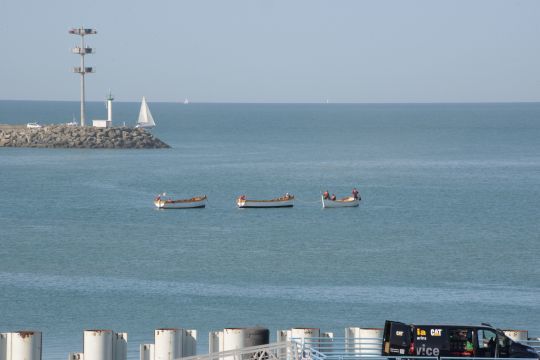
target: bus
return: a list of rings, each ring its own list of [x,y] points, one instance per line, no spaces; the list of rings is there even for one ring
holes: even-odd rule
[[[490,324],[483,324],[478,326],[462,325],[418,325],[386,320],[383,335],[382,356],[415,356],[438,357],[466,357],[501,358],[540,358],[538,353],[531,347],[512,340],[505,335],[501,330],[493,328]]]

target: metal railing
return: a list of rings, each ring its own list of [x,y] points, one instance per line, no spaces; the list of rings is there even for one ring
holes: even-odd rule
[[[319,352],[329,355],[338,355],[336,354],[351,355],[357,357],[361,355],[364,356],[381,356],[382,338],[363,338],[321,337],[319,338],[293,338],[292,341],[296,342],[303,348],[308,348],[315,349]]]
[[[533,347],[536,351],[536,352],[540,354],[540,338],[529,338],[528,340],[524,341],[519,341],[520,343]]]
[[[301,352],[301,347],[297,342],[285,341],[270,344],[243,348],[194,356],[179,358],[183,360],[302,360],[300,356]]]
[[[464,360],[463,357],[412,356],[381,356],[382,338],[336,338],[322,337],[320,338],[294,338],[289,341],[278,342],[265,345],[256,346],[181,358],[183,360],[357,360],[361,358],[369,358],[369,360],[411,360],[415,359],[428,360]],[[519,342],[532,347],[540,354],[540,339],[532,339]],[[505,358],[466,357],[467,360],[501,360]],[[516,357],[511,360],[520,360]]]
[[[371,360],[388,360],[389,356],[382,356],[381,352],[382,348],[382,338],[336,338],[322,337],[320,338],[293,338],[292,341],[298,344],[303,359],[318,360],[352,360],[360,358],[368,358]],[[443,360],[463,360],[463,357],[413,356],[392,356],[391,359],[421,359],[428,360],[432,359]],[[522,344],[530,346],[540,355],[540,338],[518,341]],[[489,360],[493,358],[477,357],[467,357],[467,359],[478,359]],[[504,358],[496,358],[500,360]]]

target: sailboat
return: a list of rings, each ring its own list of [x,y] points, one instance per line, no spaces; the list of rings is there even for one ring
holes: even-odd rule
[[[189,100],[186,98],[185,97],[184,104],[189,104]]]
[[[135,127],[138,128],[151,128],[155,127],[155,123],[145,99],[143,96],[140,111],[137,124]]]

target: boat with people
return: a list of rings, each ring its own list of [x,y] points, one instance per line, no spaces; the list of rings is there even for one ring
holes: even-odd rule
[[[328,191],[324,192],[321,197],[322,203],[323,208],[329,208],[352,207],[358,207],[361,199],[358,190],[355,188],[353,188],[351,196],[344,197],[338,200],[334,194],[330,195]]]
[[[143,97],[142,100],[137,124],[134,128],[143,128],[150,129],[154,127],[156,125],[152,115],[146,101],[145,97]]]
[[[177,209],[200,208],[204,208],[206,205],[207,199],[206,195],[194,197],[189,199],[182,199],[174,200],[166,195],[166,193],[162,193],[157,196],[154,200],[154,205],[159,209]]]
[[[289,207],[293,207],[294,203],[294,196],[288,193],[278,198],[267,200],[253,200],[247,199],[245,195],[242,195],[237,198],[237,204],[238,208],[274,208]]]

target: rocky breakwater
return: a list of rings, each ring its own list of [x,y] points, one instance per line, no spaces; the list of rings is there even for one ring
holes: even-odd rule
[[[20,126],[14,126],[4,125],[0,127],[0,147],[24,147],[47,148],[79,148],[136,149],[169,148],[170,146],[155,137],[150,132],[140,129],[123,127],[103,128],[56,125],[46,126],[39,128],[28,128]]]

